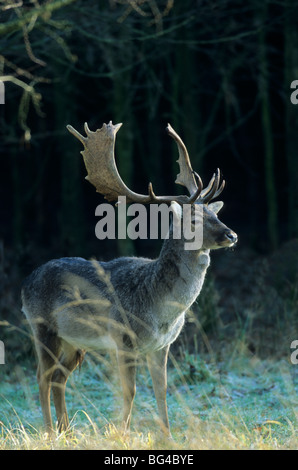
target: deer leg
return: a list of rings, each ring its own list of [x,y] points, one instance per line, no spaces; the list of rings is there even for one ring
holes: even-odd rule
[[[51,366],[45,367],[44,361],[38,365],[37,377],[39,385],[39,394],[40,402],[42,410],[43,418],[46,431],[52,434],[53,431],[51,414],[50,403],[51,380],[52,374],[56,366],[53,363]]]
[[[57,359],[60,353],[61,343],[55,332],[49,330],[47,326],[43,324],[37,324],[34,332],[36,349],[38,359],[37,378],[39,386],[39,394],[45,428],[48,433],[52,435],[53,431],[50,402],[51,382],[52,376],[57,366]]]
[[[154,391],[157,403],[158,411],[161,421],[162,425],[162,429],[166,435],[170,436],[170,429],[168,417],[166,398],[167,384],[167,363],[169,348],[168,346],[160,350],[152,352],[147,355],[147,360],[148,366],[152,380],[153,384]]]
[[[123,423],[125,431],[129,430],[134,397],[136,392],[136,358],[135,354],[128,350],[124,349],[118,349],[117,355],[120,378],[122,387],[123,397]]]
[[[58,432],[66,431],[69,426],[69,421],[66,406],[65,398],[65,394],[66,384],[69,376],[82,361],[84,356],[83,352],[77,350],[68,344],[66,347],[64,343],[63,348],[63,352],[59,360],[59,364],[52,377],[52,388],[53,396],[56,412],[58,423]]]
[[[65,398],[65,392],[66,384],[68,377],[71,372],[64,366],[62,371],[61,366],[58,367],[53,375],[52,380],[52,388],[53,396],[58,424],[58,432],[66,431],[69,426],[69,421],[66,407]]]
[[[39,395],[42,411],[44,423],[46,430],[49,434],[53,433],[52,421],[50,403],[51,381],[52,376],[55,369],[57,365],[57,361],[55,356],[51,349],[50,349],[44,345],[37,346],[38,361],[37,378],[39,386]]]

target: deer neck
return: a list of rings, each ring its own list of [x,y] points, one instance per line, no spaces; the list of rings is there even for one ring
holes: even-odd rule
[[[209,254],[210,250],[206,249],[196,250],[185,250],[185,241],[183,238],[178,240],[173,239],[171,231],[169,238],[165,240],[159,257],[157,260],[157,277],[159,280],[159,285],[158,287],[163,294],[162,297],[168,297],[182,306],[184,311],[190,307],[196,299],[200,292],[203,284],[207,269],[210,263],[210,258]]]

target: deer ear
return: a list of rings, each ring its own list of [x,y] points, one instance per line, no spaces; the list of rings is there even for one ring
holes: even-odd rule
[[[222,201],[218,201],[208,204],[208,208],[216,214],[221,210],[224,204]]]

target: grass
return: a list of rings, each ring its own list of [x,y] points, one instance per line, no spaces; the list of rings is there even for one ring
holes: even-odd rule
[[[69,380],[66,397],[72,432],[68,434],[58,434],[50,441],[42,429],[42,421],[38,398],[38,389],[33,368],[27,364],[18,365],[8,374],[5,365],[0,367],[0,410],[0,449],[146,449],[298,449],[297,430],[298,402],[297,398],[298,368],[287,360],[261,360],[244,352],[237,351],[221,362],[215,362],[213,358],[193,355],[185,353],[183,359],[176,360],[172,358],[169,368],[168,404],[173,440],[163,439],[158,430],[158,420],[150,376],[145,367],[139,367],[137,382],[137,393],[134,406],[131,433],[125,434],[119,428],[121,413],[121,397],[117,375],[113,373],[114,365],[109,356],[103,357],[100,365],[98,358],[88,357],[83,364],[81,372],[75,371]]]
[[[50,441],[43,431],[31,337],[31,333],[20,319],[19,292],[20,276],[12,257],[7,257],[4,264],[0,266],[1,309],[0,338],[5,343],[6,365],[0,365],[0,449],[243,449],[298,449],[297,429],[298,403],[297,396],[298,366],[290,363],[290,345],[297,337],[298,282],[297,267],[298,240],[292,240],[266,259],[246,250],[237,250],[237,256],[233,257],[227,252],[217,253],[218,258],[205,282],[204,288],[178,340],[174,345],[175,355],[171,357],[168,375],[168,405],[173,441],[167,440],[160,436],[155,401],[150,378],[145,367],[139,367],[135,401],[130,434],[123,434],[120,429],[122,398],[114,359],[107,356],[97,359],[88,354],[80,372],[75,370],[68,382],[66,399],[71,422],[71,434],[58,434]]]

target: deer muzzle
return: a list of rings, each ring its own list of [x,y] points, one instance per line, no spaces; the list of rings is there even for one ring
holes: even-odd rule
[[[238,240],[238,238],[237,234],[233,231],[229,229],[227,229],[224,234],[224,242],[225,246],[232,246],[236,244]]]

